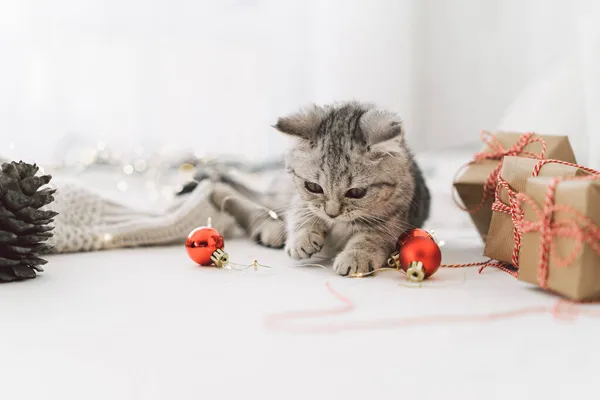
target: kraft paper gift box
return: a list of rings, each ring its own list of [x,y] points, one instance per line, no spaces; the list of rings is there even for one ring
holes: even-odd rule
[[[532,231],[523,233],[519,257],[519,280],[544,287],[549,290],[576,301],[588,301],[600,298],[600,257],[589,243],[583,243],[578,252],[576,239],[559,231],[552,235],[549,248],[547,268],[540,278],[541,248],[542,237],[537,226]],[[557,210],[552,213],[552,224],[559,225],[564,223],[573,224],[580,228],[582,233],[590,236],[592,245],[600,246],[599,234],[591,235],[600,225],[600,182],[577,179],[560,181],[556,187],[553,204],[567,206],[589,219],[591,226],[586,226],[584,221],[568,210],[564,209]],[[528,178],[525,192],[542,211],[549,186],[553,179],[545,177]],[[540,217],[529,204],[524,204],[524,221],[538,222]],[[563,266],[563,262],[569,261],[573,257],[569,264]]]
[[[510,214],[498,211],[493,211],[489,230],[484,250],[484,255],[493,259],[508,263],[513,264],[514,234],[514,226],[512,218]],[[534,169],[540,160],[529,158],[506,156],[504,160],[499,176],[499,180],[504,180],[509,186],[512,191],[519,193],[524,191],[528,178],[532,177]],[[539,171],[538,177],[566,177],[588,175],[589,173],[576,166],[566,165],[550,162],[543,165]],[[498,200],[506,206],[510,205],[509,195],[508,190],[501,186],[497,188]]]
[[[493,192],[479,208],[484,195],[486,181],[502,161],[502,157],[495,157],[491,159],[483,159],[470,162],[454,182],[454,186],[466,209],[471,210],[470,215],[473,222],[484,242],[487,236],[492,215]],[[546,144],[545,158],[562,160],[575,163],[575,157],[567,136],[534,135],[531,136],[535,139],[541,138]],[[498,148],[492,148],[494,144],[499,145],[504,149],[510,149],[518,144],[524,133],[502,132],[492,134],[484,132],[490,138],[480,153],[486,153],[491,154],[497,152]],[[542,152],[542,143],[535,141],[527,144],[519,154],[523,156],[535,155],[540,156]]]

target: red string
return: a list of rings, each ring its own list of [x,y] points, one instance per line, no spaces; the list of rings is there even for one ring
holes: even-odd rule
[[[526,133],[521,136],[515,145],[507,149],[504,148],[495,135],[483,130],[480,134],[482,141],[487,145],[489,149],[485,151],[477,152],[474,156],[473,160],[460,169],[457,174],[465,167],[483,160],[498,160],[499,162],[495,169],[489,174],[484,183],[484,190],[482,198],[478,205],[470,209],[462,205],[454,198],[456,204],[462,209],[470,213],[476,213],[482,208],[487,200],[495,192],[497,179],[502,167],[504,156],[520,156],[537,159],[544,159],[546,151],[546,144],[544,140],[531,132]],[[533,152],[525,151],[526,146],[536,142],[540,142],[542,148],[539,154]]]
[[[334,290],[328,281],[326,286],[330,294],[334,296],[342,305],[335,308],[322,310],[287,312],[266,316],[265,325],[267,329],[280,332],[312,334],[325,333],[334,333],[344,331],[373,330],[388,329],[402,327],[414,327],[450,323],[477,323],[490,322],[532,315],[548,313],[557,319],[574,319],[578,316],[600,317],[600,310],[587,310],[576,307],[576,303],[560,299],[554,306],[534,306],[485,314],[467,315],[438,315],[396,318],[361,321],[351,321],[335,323],[328,323],[303,326],[286,323],[297,319],[322,317],[348,314],[356,308],[353,302],[347,297]]]
[[[518,268],[518,257],[520,250],[522,235],[520,230],[521,222],[523,219],[523,210],[516,196],[517,192],[515,192],[505,180],[500,176],[498,176],[498,184],[495,191],[495,200],[492,206],[492,211],[507,214],[511,217],[513,228],[513,240],[514,244],[511,259],[512,265]],[[505,188],[508,195],[509,201],[509,205],[505,205],[499,198],[500,188]]]
[[[480,267],[478,272],[482,273],[485,268],[490,267],[494,267],[499,269],[515,277],[517,276],[517,272],[513,268],[511,265],[503,262],[489,259],[489,260],[478,262],[458,264],[443,264],[439,267],[446,268],[461,268],[472,267],[476,266]]]

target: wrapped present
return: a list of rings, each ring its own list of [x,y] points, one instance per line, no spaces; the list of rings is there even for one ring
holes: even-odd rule
[[[588,301],[600,298],[600,175],[596,174],[590,176],[554,178],[543,177],[529,178],[526,184],[525,193],[517,196],[525,213],[521,222],[522,236],[518,261],[519,267],[518,278],[522,281],[535,284],[576,301]]]
[[[464,210],[469,212],[474,223],[482,239],[486,240],[492,216],[491,207],[493,203],[497,177],[502,165],[505,156],[518,156],[536,159],[543,159],[548,158],[562,160],[575,163],[575,158],[567,136],[539,136],[533,133],[517,133],[501,132],[494,134],[482,131],[481,135],[485,146],[483,150],[475,154],[474,159],[461,170],[454,182],[454,186],[462,202]]]
[[[544,177],[570,177],[586,175],[590,173],[587,168],[559,160],[537,160],[526,157],[505,157],[497,182],[497,186],[494,197],[495,201],[492,206],[492,216],[484,251],[484,255],[496,260],[511,264],[518,268],[518,254],[520,234],[519,225],[523,212],[517,203],[517,194],[524,191],[528,178],[537,176]]]

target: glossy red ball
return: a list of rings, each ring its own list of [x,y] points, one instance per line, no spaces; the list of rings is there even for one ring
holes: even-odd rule
[[[435,240],[431,234],[427,231],[423,229],[417,228],[408,231],[402,234],[399,239],[398,243],[398,247],[400,247],[406,243],[410,239],[418,237],[430,239],[435,241]]]
[[[209,266],[214,264],[211,258],[216,250],[224,248],[224,240],[221,234],[213,228],[207,227],[200,227],[193,230],[188,236],[186,243],[186,251],[191,259],[198,264],[205,266]]]
[[[398,260],[400,268],[407,271],[413,262],[421,262],[425,279],[435,273],[439,268],[441,264],[441,251],[438,245],[428,233],[427,237],[417,236],[406,238],[399,248]]]

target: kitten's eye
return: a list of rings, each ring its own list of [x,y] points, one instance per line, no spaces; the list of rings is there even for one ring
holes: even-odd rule
[[[352,188],[346,192],[345,196],[349,198],[359,199],[364,197],[367,193],[367,189],[365,188]]]
[[[310,192],[317,194],[321,194],[323,193],[323,189],[322,188],[319,184],[307,181],[305,181],[305,188]]]

